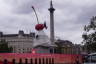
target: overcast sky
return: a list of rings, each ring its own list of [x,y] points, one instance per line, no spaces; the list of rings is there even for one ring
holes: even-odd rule
[[[31,6],[34,6],[36,10],[39,17],[39,20],[42,24],[45,20],[47,23],[48,29],[46,30],[44,30],[47,35],[49,35],[49,27],[50,29],[49,24],[49,11],[48,11],[50,0],[0,0],[0,31],[2,31],[7,34],[12,33],[18,33],[18,30],[24,30],[25,33],[29,33],[30,31],[32,32],[36,32],[34,28],[35,25],[37,24],[36,19],[36,18],[32,9]],[[53,0],[54,8],[56,9],[54,13],[55,13],[55,35],[58,39],[59,38],[66,40],[69,40],[73,42],[74,43],[81,43],[82,41],[82,37],[83,29],[84,25],[88,24],[88,21],[89,23],[91,17],[96,15],[96,0]]]

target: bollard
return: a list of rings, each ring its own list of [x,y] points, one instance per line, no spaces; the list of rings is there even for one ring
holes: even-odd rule
[[[7,59],[4,59],[3,64],[8,64],[8,63]]]
[[[43,57],[42,62],[42,64],[45,64],[45,61]]]
[[[22,60],[21,57],[18,64],[22,64]]]
[[[53,64],[51,62],[51,58],[49,58],[49,64]]]
[[[54,64],[54,58],[52,58],[52,64]]]
[[[39,64],[41,64],[41,58],[39,58]]]
[[[30,59],[30,64],[33,64],[33,59]]]
[[[28,64],[28,59],[26,57],[25,62],[25,64]]]
[[[46,64],[48,64],[48,58],[46,58]]]
[[[37,64],[37,58],[35,58],[35,64]]]
[[[12,64],[16,64],[15,59],[13,59],[12,62]]]

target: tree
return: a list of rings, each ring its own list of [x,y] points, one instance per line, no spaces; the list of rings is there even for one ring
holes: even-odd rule
[[[6,40],[1,40],[0,43],[0,53],[8,53],[12,52],[13,48],[12,47],[8,47],[8,42],[4,41]]]
[[[56,40],[58,41],[54,43],[57,45],[56,50],[55,52],[61,54],[62,54],[62,49],[63,45],[61,44],[59,40]]]
[[[88,53],[92,52],[96,52],[96,16],[93,16],[89,24],[90,25],[85,25],[84,29],[85,33],[82,35],[83,39],[84,47]]]

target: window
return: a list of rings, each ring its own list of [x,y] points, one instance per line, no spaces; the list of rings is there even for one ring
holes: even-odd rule
[[[96,55],[92,55],[91,58],[91,62],[96,62]]]

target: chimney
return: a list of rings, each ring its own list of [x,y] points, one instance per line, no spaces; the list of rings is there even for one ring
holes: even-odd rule
[[[19,35],[21,36],[25,35],[24,34],[23,30],[19,30]]]
[[[35,33],[31,32],[30,33],[30,37],[36,38],[35,37]]]
[[[0,37],[4,36],[3,35],[3,32],[0,32]]]

